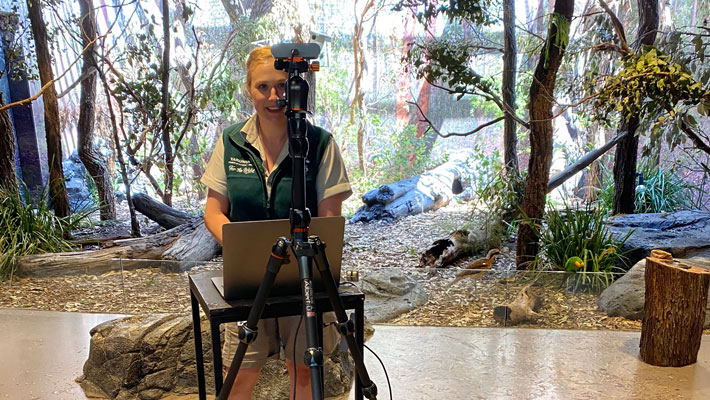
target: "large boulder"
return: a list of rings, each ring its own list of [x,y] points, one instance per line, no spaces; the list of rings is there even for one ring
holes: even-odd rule
[[[601,293],[598,303],[599,309],[611,316],[619,316],[634,320],[642,320],[644,313],[645,291],[645,273],[646,261],[645,258],[638,262],[623,276],[613,283]],[[700,256],[682,260],[689,264],[701,267],[710,268],[710,253],[704,256]],[[710,329],[710,296],[706,311],[704,329]]]
[[[654,213],[621,215],[610,218],[607,222],[608,230],[618,238],[624,237],[633,230],[622,250],[629,250],[629,264],[632,265],[650,254],[650,250],[657,249],[664,250],[673,254],[675,258],[684,257],[692,257],[710,250],[710,212],[702,211],[681,211],[672,213]]]
[[[134,399],[149,400],[158,399],[169,393],[180,395],[197,393],[197,377],[191,316],[170,314],[126,317],[108,321],[95,327],[90,331],[91,340],[89,357],[83,368],[84,375],[78,379],[87,396],[114,399]],[[347,346],[342,346],[324,362],[324,380],[326,397],[340,396],[350,391],[353,373],[353,364],[347,353]],[[289,383],[285,362],[271,359],[264,368],[253,398],[258,399],[288,399]],[[214,393],[214,376],[208,321],[204,317],[201,326],[207,388],[207,392]]]
[[[406,275],[399,268],[388,268],[365,275],[358,285],[361,290],[365,295],[365,315],[370,323],[377,323],[384,322],[424,304],[428,299],[425,289],[413,278]]]
[[[63,171],[65,179],[65,184],[71,208],[74,211],[89,207],[94,207],[95,205],[90,189],[92,182],[88,182],[91,179],[86,169],[80,159],[76,150],[67,159],[62,162]]]

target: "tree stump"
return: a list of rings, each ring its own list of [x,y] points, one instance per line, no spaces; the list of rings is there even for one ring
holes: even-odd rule
[[[689,265],[673,259],[669,253],[653,249],[651,256],[646,258],[645,284],[645,306],[640,343],[640,359],[650,365],[679,367],[695,363],[701,342],[710,278],[710,272],[706,269]]]
[[[516,325],[523,322],[530,321],[534,321],[541,315],[536,312],[540,307],[542,303],[540,298],[532,292],[531,285],[527,285],[521,290],[513,301],[509,303],[495,307],[493,315],[494,319],[498,322],[505,325]]]

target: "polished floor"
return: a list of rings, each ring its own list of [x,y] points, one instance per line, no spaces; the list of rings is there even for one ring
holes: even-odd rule
[[[392,387],[392,398],[399,400],[438,399],[692,399],[710,399],[710,337],[704,336],[697,363],[683,368],[663,368],[650,366],[638,360],[639,333],[631,332],[478,328],[403,327],[378,325],[368,344],[384,362]],[[115,315],[48,312],[2,309],[0,313],[2,336],[0,343],[0,399],[36,399],[71,400],[86,398],[74,380],[80,375],[89,349],[89,329]],[[378,399],[389,399],[389,392],[384,372],[374,356],[366,352],[365,357],[369,373],[379,389]]]

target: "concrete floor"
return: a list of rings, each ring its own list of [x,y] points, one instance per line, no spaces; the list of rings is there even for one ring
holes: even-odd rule
[[[652,367],[637,360],[639,333],[631,332],[477,328],[452,328],[376,326],[374,335],[367,344],[384,360],[392,387],[392,398],[399,400],[440,399],[710,399],[710,337],[705,335],[696,365],[680,368]],[[88,355],[89,331],[93,326],[118,316],[102,314],[84,314],[1,309],[0,324],[3,339],[0,343],[0,399],[37,399],[72,400],[86,398],[74,380],[81,374],[83,364]],[[379,400],[390,398],[383,370],[373,355],[365,353],[369,374],[380,390]]]

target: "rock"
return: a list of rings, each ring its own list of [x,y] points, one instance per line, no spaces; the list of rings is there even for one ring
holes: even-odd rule
[[[625,275],[616,281],[601,293],[598,303],[599,309],[611,316],[619,316],[634,320],[642,320],[644,313],[645,289],[645,258],[633,266]],[[693,257],[682,260],[689,264],[710,269],[710,251],[703,256]],[[706,314],[704,326],[705,329],[710,329],[710,296],[706,308]]]
[[[645,293],[645,258],[637,263],[623,276],[614,282],[601,293],[598,302],[599,309],[605,312],[610,316],[620,316],[634,320],[640,320],[643,316]]]
[[[70,207],[73,212],[83,208],[96,206],[90,192],[90,178],[88,173],[80,159],[76,150],[69,157],[62,162],[63,170],[65,178],[65,183],[70,203]]]
[[[629,231],[634,230],[622,249],[632,251],[628,254],[629,260],[629,265],[632,265],[650,254],[650,250],[657,249],[668,251],[677,258],[694,256],[710,250],[710,212],[702,211],[681,211],[672,213],[656,213],[623,215],[612,217],[607,221],[608,229],[616,238],[623,238]]]
[[[364,276],[358,286],[365,295],[365,314],[370,322],[375,323],[386,321],[424,304],[428,299],[426,292],[416,280],[404,274],[400,269],[390,268],[372,273]]]
[[[77,380],[88,396],[116,399],[132,399],[151,400],[158,399],[169,393],[180,395],[197,393],[197,377],[191,316],[171,314],[126,317],[108,321],[95,327],[90,331],[91,337],[89,357],[84,366],[84,375]],[[331,355],[324,363],[324,375],[325,395],[329,397],[340,396],[350,391],[354,366],[347,352],[347,346],[341,343],[340,350]],[[285,362],[280,360],[271,360],[265,366],[252,398],[260,400],[271,400],[288,399],[289,383]],[[214,393],[214,380],[208,320],[203,316],[201,327],[207,389],[208,393]]]

